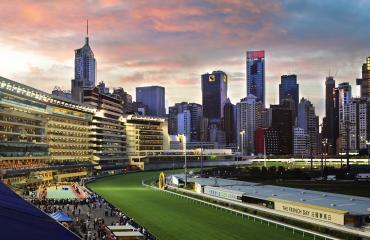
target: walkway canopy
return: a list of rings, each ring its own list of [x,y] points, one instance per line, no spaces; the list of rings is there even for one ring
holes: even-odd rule
[[[40,210],[24,200],[15,193],[2,182],[0,180],[0,225],[2,230],[0,239],[17,239],[38,240],[43,239],[66,240],[64,239],[73,240],[81,239],[80,238],[65,228],[59,223]]]
[[[54,213],[50,214],[50,218],[51,217],[55,220],[59,222],[70,222],[74,220],[72,219],[68,216],[68,214],[61,210],[60,210]]]

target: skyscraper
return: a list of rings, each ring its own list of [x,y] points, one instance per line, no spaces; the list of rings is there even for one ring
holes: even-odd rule
[[[308,135],[308,140],[307,147],[308,145],[307,153],[310,153],[310,155],[314,156],[318,154],[319,152],[319,121],[318,117],[315,112],[315,109],[312,103],[308,100],[304,98],[302,98],[298,106],[298,124],[297,124],[299,129],[303,129],[304,133]],[[298,134],[300,130],[296,130]]]
[[[226,102],[227,98],[228,76],[222,71],[213,71],[211,74],[207,73],[202,75],[201,78],[202,94],[203,116],[209,119],[220,119],[224,117],[224,106]]]
[[[247,89],[247,95],[252,94],[257,97],[256,101],[260,101],[264,104],[262,105],[265,106],[265,53],[262,49],[262,51],[247,51],[246,65]]]
[[[297,84],[297,76],[295,75],[284,75],[282,76],[281,77],[281,82],[279,85],[279,103],[282,104],[283,100],[286,99],[292,99],[294,102],[294,106],[293,113],[295,118],[297,116],[297,112],[299,100],[299,84]]]
[[[349,139],[350,141],[349,146],[351,151],[361,150],[366,153],[367,147],[366,142],[369,138],[368,134],[369,132],[370,122],[369,117],[370,115],[368,111],[370,103],[367,98],[352,98],[348,104],[348,108],[346,108],[349,112]]]
[[[148,107],[148,113],[146,113],[146,115],[162,117],[164,117],[166,113],[165,108],[165,88],[160,86],[149,86],[145,87],[137,87],[136,90],[136,100],[137,102],[141,102]]]
[[[243,149],[243,154],[250,154],[255,152],[255,133],[256,129],[261,127],[262,123],[261,115],[261,111],[263,107],[262,102],[258,102],[256,96],[249,94],[246,98],[242,99],[237,105],[237,125],[238,143],[239,149]],[[241,135],[240,133],[244,131]]]
[[[236,143],[236,133],[235,129],[236,125],[235,120],[236,116],[235,115],[235,105],[231,103],[230,99],[228,98],[224,106],[224,124],[223,122],[224,128],[226,141],[226,145],[229,146],[232,144]]]
[[[338,114],[337,109],[335,106],[335,81],[333,77],[329,75],[326,79],[325,84],[325,121],[323,121],[323,137],[328,139],[328,154],[332,154],[336,152],[336,140],[338,137]]]
[[[340,83],[337,88],[338,114],[339,131],[340,141],[340,146],[341,150],[346,150],[348,145],[347,144],[347,138],[348,136],[347,131],[350,126],[350,117],[349,104],[352,97],[351,86],[348,82],[343,82],[345,83]]]
[[[287,155],[292,154],[293,150],[293,124],[292,111],[289,107],[280,105],[269,105],[272,110],[272,128],[278,132],[279,140],[279,154],[282,155]]]
[[[83,47],[75,50],[75,78],[71,81],[72,87],[72,98],[77,101],[81,101],[82,94],[82,89],[87,88],[94,88],[96,84],[96,61],[94,57],[94,54],[89,44],[88,29],[88,23],[87,26],[87,35],[85,39],[85,43]]]
[[[361,79],[357,79],[357,85],[360,85],[361,87],[361,97],[364,98],[369,98],[370,96],[370,57],[367,57],[366,64],[365,62],[362,66],[362,77]]]

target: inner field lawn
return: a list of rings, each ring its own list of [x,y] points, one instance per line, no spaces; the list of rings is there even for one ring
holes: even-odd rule
[[[313,239],[311,238],[303,238],[301,234],[293,235],[291,230],[275,229],[275,226],[268,227],[266,223],[255,222],[251,220],[242,219],[241,216],[237,216],[184,199],[165,193],[148,188],[143,187],[141,184],[142,179],[157,177],[160,172],[144,172],[110,177],[95,182],[88,185],[91,189],[103,197],[112,204],[121,210],[156,236],[162,240],[190,240],[203,239],[244,240],[248,239],[252,240],[267,239]]]

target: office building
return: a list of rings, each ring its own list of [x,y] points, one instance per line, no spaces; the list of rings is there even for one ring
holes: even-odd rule
[[[171,135],[177,135],[178,133],[178,114],[183,113],[187,109],[190,113],[191,118],[190,123],[191,125],[190,138],[186,139],[190,142],[191,141],[200,141],[200,137],[202,113],[202,105],[195,103],[181,102],[169,107],[168,124],[168,133]]]
[[[280,141],[279,132],[276,130],[272,128],[269,128],[265,130],[265,142],[266,154],[269,155],[280,155],[281,151],[280,150]]]
[[[149,86],[145,87],[137,87],[136,90],[136,101],[142,103],[147,106],[148,110],[144,115],[160,117],[165,117],[166,113],[165,108],[165,88],[160,86]]]
[[[292,111],[289,107],[280,105],[269,105],[272,110],[272,122],[271,127],[278,132],[279,140],[279,154],[282,155],[289,155],[293,153],[293,124]]]
[[[297,157],[307,157],[311,156],[310,145],[310,137],[303,128],[297,127],[296,126],[293,130],[293,154]]]
[[[319,152],[320,147],[319,138],[319,117],[316,115],[314,106],[313,105],[310,101],[304,98],[302,98],[298,106],[298,118],[297,125],[299,129],[298,134],[302,128],[304,132],[309,138],[309,144],[307,144],[308,148],[309,149],[307,149],[310,155],[315,156],[320,153]]]
[[[189,110],[185,110],[182,112],[177,114],[177,134],[183,135],[186,136],[186,140],[189,141],[191,138],[191,114]]]
[[[281,77],[281,82],[279,85],[279,104],[283,104],[283,100],[288,99],[292,99],[294,102],[294,106],[293,113],[295,118],[297,116],[297,112],[299,101],[299,84],[297,84],[297,75],[284,75],[282,76]]]
[[[244,155],[255,153],[255,132],[257,128],[261,127],[262,123],[261,118],[262,102],[258,102],[256,96],[249,94],[246,98],[242,99],[236,106],[237,110],[237,124],[238,144],[240,151],[242,148]]]
[[[336,141],[338,137],[338,126],[339,116],[338,107],[335,100],[336,99],[335,82],[334,78],[331,76],[327,76],[325,83],[325,118],[323,121],[323,127],[322,132],[324,138],[328,139],[328,154],[334,154],[337,152],[336,147]]]
[[[357,79],[357,85],[360,85],[361,90],[361,97],[364,98],[369,98],[370,96],[370,57],[367,57],[366,61],[362,66],[362,77],[361,79]]]
[[[263,51],[247,51],[246,62],[246,66],[247,88],[247,92],[246,90],[247,96],[251,94],[257,97],[257,101],[261,101],[264,107],[265,105],[265,52]]]
[[[261,128],[257,128],[255,132],[255,152],[258,156],[259,155],[265,154],[266,148],[266,140],[265,136],[266,132],[267,129],[262,127]]]
[[[236,143],[236,130],[235,132],[236,124],[236,110],[235,105],[231,103],[230,99],[228,98],[224,106],[224,119],[223,128],[224,126],[226,145],[229,146],[230,146]]]
[[[226,74],[222,71],[213,71],[211,74],[207,73],[202,75],[201,78],[202,96],[203,116],[209,119],[220,119],[224,117],[224,106],[226,102],[227,98],[228,78]]]
[[[75,50],[75,74],[74,78],[71,82],[72,86],[71,85],[72,99],[76,101],[81,101],[81,97],[82,89],[87,88],[92,88],[96,86],[96,77],[97,73],[96,60],[93,52],[89,44],[88,31],[85,39],[85,43],[83,47]]]
[[[267,128],[271,127],[272,115],[272,110],[269,108],[263,108],[261,112],[261,117],[262,121],[261,119],[262,128]]]

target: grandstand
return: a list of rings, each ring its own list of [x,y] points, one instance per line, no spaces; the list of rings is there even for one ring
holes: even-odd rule
[[[216,178],[189,178],[188,182],[192,187],[195,192],[239,202],[258,205],[291,215],[295,215],[316,220],[342,225],[358,227],[370,225],[370,198],[359,197],[355,196],[314,191],[269,185],[264,185],[255,183]],[[184,181],[184,174],[170,176],[168,180],[171,184],[178,185]]]

